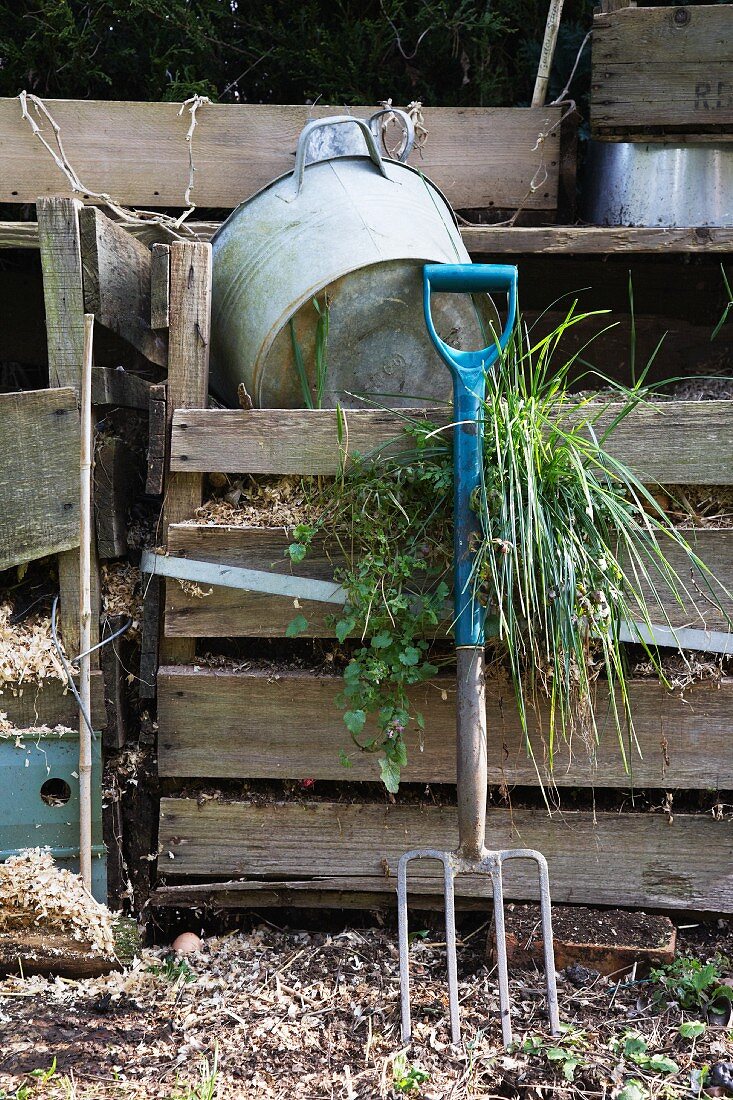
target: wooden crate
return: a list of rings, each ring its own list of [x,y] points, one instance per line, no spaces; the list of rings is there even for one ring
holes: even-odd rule
[[[679,141],[690,135],[703,140],[733,140],[733,4],[645,8],[630,7],[594,16],[593,30],[591,105],[591,128],[594,138],[609,140]]]

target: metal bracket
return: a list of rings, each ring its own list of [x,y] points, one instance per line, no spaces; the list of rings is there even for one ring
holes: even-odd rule
[[[295,576],[274,572],[250,569],[196,559],[184,558],[144,551],[141,560],[141,572],[153,575],[157,575],[200,583],[332,604],[343,605],[346,601],[346,592],[341,586],[333,582]]]

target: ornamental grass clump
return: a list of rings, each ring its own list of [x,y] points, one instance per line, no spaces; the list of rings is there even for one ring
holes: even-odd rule
[[[571,309],[561,327],[537,342],[518,324],[509,348],[488,376],[484,411],[485,457],[483,490],[475,503],[484,536],[478,549],[474,582],[495,615],[495,630],[509,661],[520,717],[530,751],[528,707],[550,702],[545,742],[550,768],[559,735],[565,741],[578,728],[592,749],[610,715],[627,768],[631,767],[625,745],[634,738],[622,635],[643,645],[663,682],[664,676],[655,647],[649,643],[653,624],[671,626],[666,608],[671,602],[690,611],[699,597],[666,557],[672,547],[687,560],[708,600],[719,607],[720,586],[632,471],[609,453],[614,431],[630,412],[653,397],[640,379],[631,389],[596,375],[604,393],[572,394],[569,383],[579,355],[564,359],[556,354],[564,331],[587,318]],[[601,672],[610,691],[594,709],[594,685]]]
[[[622,638],[638,640],[664,683],[664,674],[651,639],[652,625],[671,626],[666,609],[671,602],[691,611],[704,588],[704,598],[719,609],[721,588],[635,475],[609,452],[614,430],[627,415],[653,396],[640,379],[631,389],[594,374],[602,392],[572,393],[570,386],[581,352],[567,359],[559,354],[562,335],[586,318],[572,307],[564,321],[550,335],[538,340],[518,322],[510,344],[485,379],[483,484],[472,503],[481,523],[471,584],[487,615],[487,633],[505,654],[529,754],[538,756],[534,728],[539,729],[543,759],[551,771],[558,739],[568,741],[578,730],[591,752],[608,720],[617,736],[625,767],[630,771],[634,730]],[[318,520],[298,526],[289,553],[294,562],[302,561],[315,537],[324,539],[348,602],[333,624],[339,643],[355,638],[338,700],[353,741],[360,750],[379,753],[381,776],[389,791],[397,791],[411,727],[424,728],[424,718],[411,702],[414,686],[431,678],[450,657],[437,643],[448,643],[451,635],[452,521],[453,480],[449,429],[403,411],[403,425],[413,445],[401,454],[350,455],[338,478],[318,494]],[[697,580],[692,587],[669,562],[667,554],[672,548],[687,561]],[[348,414],[339,411],[339,441],[344,457],[348,449]],[[302,614],[291,625],[291,635],[308,628]],[[596,693],[598,677],[606,681],[608,692]]]

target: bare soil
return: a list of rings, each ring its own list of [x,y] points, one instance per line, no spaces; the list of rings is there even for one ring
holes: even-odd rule
[[[370,1100],[410,1095],[427,1099],[480,1097],[612,1097],[633,1079],[644,1097],[671,1100],[699,1094],[695,1071],[733,1056],[731,1032],[711,1026],[694,1042],[678,1035],[684,1013],[673,1003],[662,1014],[649,1008],[649,980],[598,978],[579,988],[561,972],[559,990],[565,1033],[554,1041],[544,1031],[542,974],[535,971],[514,972],[511,985],[517,1045],[508,1051],[501,1046],[495,974],[485,960],[485,925],[461,935],[459,971],[463,1040],[460,1050],[449,1046],[443,944],[417,935],[411,949],[415,1043],[405,1052],[400,1041],[396,937],[392,930],[296,931],[263,924],[248,932],[238,932],[205,941],[203,952],[182,963],[166,958],[166,948],[148,951],[125,973],[81,981],[15,978],[0,983],[0,1091],[0,1096],[24,1098],[160,1098],[191,1100],[268,1097],[274,1100]],[[683,932],[683,947],[707,959],[716,950],[733,950],[733,937],[724,921],[721,929]],[[661,1073],[640,1066],[613,1045],[630,1031],[641,1034],[650,1054],[664,1054],[674,1066]],[[52,1068],[47,1080],[33,1072]],[[411,1069],[415,1087],[407,1090]]]

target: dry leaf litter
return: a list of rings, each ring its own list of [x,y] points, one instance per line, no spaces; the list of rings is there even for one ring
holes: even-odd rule
[[[199,524],[278,528],[288,528],[307,521],[311,522],[319,515],[312,502],[313,488],[316,479],[305,477],[235,477],[222,474],[210,474],[209,483],[215,494],[196,511],[196,517],[192,522]]]
[[[57,867],[51,854],[45,850],[35,847],[10,857],[0,864],[0,930],[7,931],[22,929],[64,933],[97,949],[102,954],[114,958],[114,943],[111,914],[107,908],[99,903],[85,890],[80,876],[62,868]]]
[[[399,1085],[412,1068],[423,1075],[409,1094],[427,1100],[466,1100],[470,1097],[613,1097],[631,1079],[643,1083],[645,1097],[689,1097],[696,1070],[733,1054],[729,1031],[710,1028],[692,1044],[677,1032],[683,1016],[675,1006],[659,1016],[648,1006],[646,982],[620,976],[604,978],[594,974],[579,988],[566,972],[558,975],[562,1015],[568,1030],[556,1041],[544,1031],[542,974],[531,970],[513,972],[511,986],[518,1045],[509,1051],[501,1046],[495,973],[484,952],[485,925],[460,942],[459,983],[463,1033],[461,1049],[449,1046],[444,947],[413,921],[417,935],[411,947],[414,1045],[406,1051],[400,1041],[398,960],[394,934],[379,929],[343,931],[337,934],[291,931],[268,925],[206,941],[203,952],[180,961],[163,949],[145,950],[128,971],[76,982],[34,978],[0,981],[0,1088],[30,1084],[29,1097],[67,1097],[72,1071],[76,1098],[195,1098],[293,1100],[392,1100],[408,1091]],[[613,1041],[631,1030],[644,1035],[650,1053],[664,1052],[674,1060],[677,1072],[652,1074],[613,1050]],[[57,1074],[37,1093],[29,1071],[50,1065],[55,1057]],[[576,1062],[571,1081],[564,1078],[564,1060],[547,1057],[549,1049],[564,1047]],[[202,1089],[210,1081],[215,1057],[218,1069],[210,1093]],[[539,1041],[525,1048],[528,1035]]]

